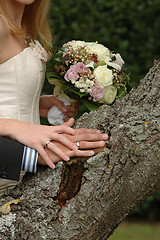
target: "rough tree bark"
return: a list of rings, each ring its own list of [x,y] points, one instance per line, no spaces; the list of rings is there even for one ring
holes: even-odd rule
[[[0,217],[0,239],[6,240],[13,239],[20,239],[39,240],[43,239],[58,240],[101,240],[106,239],[111,235],[113,231],[137,205],[147,197],[155,192],[160,186],[160,83],[160,62],[156,62],[139,86],[131,91],[124,99],[118,101],[112,106],[103,106],[98,110],[89,114],[85,114],[76,122],[76,127],[85,127],[98,128],[104,132],[109,132],[111,136],[109,141],[104,149],[100,149],[96,155],[88,159],[73,159],[68,163],[58,163],[55,171],[41,167],[35,176],[30,175],[25,178],[22,184],[18,186],[15,190],[7,192],[0,201],[0,205],[12,199],[15,199],[23,196],[26,200],[14,206],[11,213]]]

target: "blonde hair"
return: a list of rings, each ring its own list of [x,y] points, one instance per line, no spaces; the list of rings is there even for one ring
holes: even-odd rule
[[[2,0],[0,0],[0,15],[5,22],[8,28],[13,32],[18,35],[25,36],[26,38],[26,31],[27,33],[27,39],[30,39],[35,40],[38,38],[46,50],[50,52],[50,51],[52,44],[51,32],[49,27],[48,20],[48,15],[50,3],[50,0],[35,0],[32,4],[28,5],[25,6],[24,13],[22,19],[22,29],[20,29],[13,24],[5,9],[3,5]]]

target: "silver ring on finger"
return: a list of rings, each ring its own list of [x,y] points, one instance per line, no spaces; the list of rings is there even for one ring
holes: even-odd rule
[[[78,140],[76,143],[78,150],[80,147],[80,142]]]
[[[51,141],[52,140],[48,140],[45,144],[45,147],[48,147],[48,145]]]

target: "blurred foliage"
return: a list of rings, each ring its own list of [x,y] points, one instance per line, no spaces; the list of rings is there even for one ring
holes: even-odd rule
[[[160,0],[133,0],[135,1],[127,0],[79,0],[75,1],[71,0],[51,0],[50,17],[50,21],[53,37],[53,41],[55,50],[62,46],[63,43],[72,40],[97,41],[103,44],[111,50],[115,52],[119,52],[122,56],[126,64],[127,70],[130,74],[131,82],[131,87],[136,86],[141,78],[146,74],[148,70],[153,64],[154,59],[158,59],[160,55],[159,49],[160,49],[159,31],[160,23]],[[148,199],[134,211],[132,216],[137,217],[141,217],[146,219],[155,220],[159,218],[160,214],[159,206],[160,202],[160,189],[157,193]],[[49,84],[45,83],[44,93],[51,94],[53,90]]]
[[[144,201],[141,205],[137,207],[129,217],[129,219],[133,219],[132,220],[139,218],[137,219],[144,219],[152,222],[153,221],[160,221],[160,188],[157,192]]]
[[[159,35],[160,17],[160,0],[136,0],[132,1],[128,0],[77,0],[76,2],[72,0],[52,0],[50,15],[51,20],[50,20],[55,47],[59,47],[64,43],[70,40],[98,41],[106,46],[111,50],[120,53],[125,61],[133,85],[137,85],[140,79],[146,74],[148,70],[153,64],[154,59],[158,59],[160,55],[159,51],[160,47]]]

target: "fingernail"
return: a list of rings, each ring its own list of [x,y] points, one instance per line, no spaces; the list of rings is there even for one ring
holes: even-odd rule
[[[64,160],[69,161],[71,159],[67,156],[65,156]]]
[[[67,112],[67,109],[66,108],[62,108],[63,113],[64,112]]]
[[[52,163],[51,168],[54,169],[55,167],[54,163],[53,165]]]
[[[91,156],[95,155],[94,154],[94,151],[90,151],[89,154]]]
[[[106,134],[104,134],[103,137],[103,139],[107,140],[108,139],[108,135]]]
[[[99,146],[104,146],[105,142],[104,141],[100,141],[99,144]]]
[[[75,145],[73,145],[73,149],[77,150],[79,148]]]
[[[102,132],[99,130],[97,130],[96,133],[99,134]]]

